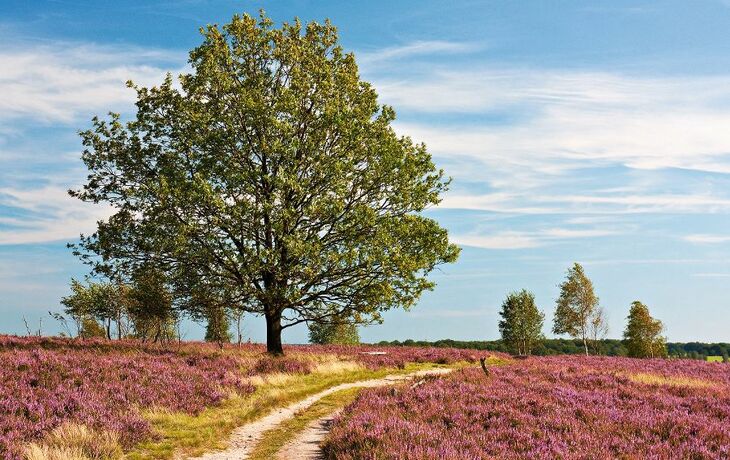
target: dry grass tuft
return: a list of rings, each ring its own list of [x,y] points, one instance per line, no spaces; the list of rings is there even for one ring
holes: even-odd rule
[[[33,443],[26,447],[24,455],[26,460],[112,460],[122,458],[123,453],[116,433],[94,431],[83,425],[68,423],[55,428],[41,443]]]
[[[24,455],[25,460],[91,460],[83,452],[77,449],[62,447],[51,447],[44,445],[34,444],[29,445],[25,450]]]
[[[329,375],[364,371],[365,367],[358,363],[351,361],[342,361],[333,359],[310,360],[316,364],[312,371],[312,374],[323,375]],[[287,373],[270,373],[272,374],[257,375],[249,377],[245,380],[256,387],[264,385],[281,386],[301,377],[299,375]]]
[[[328,362],[324,362],[317,365],[314,370],[315,373],[326,374],[336,374],[350,372],[355,372],[360,371],[365,369],[361,364],[351,361],[330,361]]]
[[[290,381],[295,380],[298,376],[294,374],[280,373],[271,373],[269,374],[259,375],[255,375],[247,378],[246,381],[251,384],[257,387],[267,384],[277,386],[282,385]]]
[[[674,376],[665,376],[656,374],[644,373],[635,373],[626,375],[632,382],[651,385],[672,386],[678,387],[701,388],[705,388],[717,386],[716,382],[688,377]]]

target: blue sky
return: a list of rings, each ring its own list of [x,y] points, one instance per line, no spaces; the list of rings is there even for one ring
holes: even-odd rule
[[[57,310],[71,277],[83,277],[85,269],[64,246],[81,232],[90,232],[106,210],[74,201],[64,193],[85,179],[76,132],[89,126],[91,116],[112,110],[130,115],[134,95],[123,86],[127,78],[146,85],[158,83],[165,72],[185,72],[187,51],[199,43],[199,26],[227,22],[234,13],[266,11],[277,21],[331,19],[340,31],[342,45],[356,54],[363,77],[375,85],[383,102],[396,107],[396,130],[428,145],[437,163],[453,178],[452,189],[438,208],[429,211],[464,249],[460,260],[432,275],[439,285],[410,312],[390,311],[384,324],[362,330],[363,339],[496,339],[499,304],[510,290],[531,288],[547,317],[545,332],[549,332],[558,285],[574,260],[583,263],[609,315],[612,337],[620,336],[631,300],[642,300],[666,324],[669,341],[730,341],[730,37],[730,2],[717,0],[656,2],[584,1],[452,1],[347,2],[329,1],[236,2],[0,1],[0,332],[24,333],[23,316],[35,329],[41,317],[46,334],[59,330],[46,313]],[[249,318],[245,330],[255,341],[264,340],[261,320]],[[285,332],[287,342],[305,341],[304,329]],[[200,338],[200,327],[188,324],[187,338]]]

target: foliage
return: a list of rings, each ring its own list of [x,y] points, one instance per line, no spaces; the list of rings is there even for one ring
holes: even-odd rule
[[[224,309],[220,308],[214,308],[209,310],[205,334],[205,340],[209,342],[215,342],[219,344],[228,343],[231,341],[231,334],[229,330],[230,326],[230,321]]]
[[[666,338],[660,335],[664,329],[662,322],[652,317],[647,306],[638,301],[634,301],[631,306],[627,325],[624,333],[624,337],[629,357],[648,358],[667,356]]]
[[[730,431],[726,422],[730,416],[730,374],[722,365],[686,360],[640,360],[599,357],[547,357],[526,359],[513,365],[492,367],[490,378],[477,369],[466,369],[442,378],[426,380],[422,385],[367,390],[335,420],[324,447],[326,458],[342,460],[386,458],[410,459],[493,458],[515,459],[532,458],[687,458],[722,459],[730,457]]]
[[[510,293],[502,304],[500,315],[502,319],[499,323],[499,329],[503,340],[513,352],[522,355],[530,355],[536,343],[543,339],[542,328],[544,320],[544,314],[536,307],[534,294],[523,289],[518,292]]]
[[[104,334],[108,339],[112,338],[111,326],[112,322],[116,323],[117,338],[121,338],[125,335],[126,327],[125,320],[128,308],[128,287],[123,284],[107,282],[89,282],[85,285],[76,280],[71,279],[71,295],[62,298],[61,302],[64,307],[64,313],[70,317],[77,325],[77,335],[81,335],[85,331],[85,337],[98,336],[94,323],[98,326],[99,322],[106,325]],[[64,320],[60,316],[56,319]]]
[[[310,343],[323,345],[328,344],[351,345],[360,344],[360,340],[357,325],[350,321],[342,319],[325,323],[323,322],[309,324],[309,339]]]
[[[607,315],[604,308],[599,305],[596,308],[592,317],[590,318],[588,330],[589,344],[594,354],[605,354],[603,347],[603,340],[607,337],[609,330]]]
[[[176,336],[175,325],[177,315],[173,307],[172,296],[168,288],[165,273],[153,267],[147,266],[138,269],[135,273],[133,279],[134,283],[129,293],[130,304],[129,311],[133,324],[136,337],[144,341],[151,340],[155,342],[173,340]]]
[[[90,317],[86,317],[81,320],[81,326],[78,335],[78,337],[86,339],[95,338],[108,338],[105,330],[94,318]]]
[[[588,355],[589,351],[588,341],[590,340],[592,333],[597,336],[603,332],[606,328],[602,310],[598,308],[599,300],[595,294],[591,280],[586,275],[581,264],[575,263],[567,272],[565,281],[560,284],[560,295],[556,302],[553,331],[556,334],[567,334],[575,338],[582,338],[585,354]]]
[[[170,76],[157,88],[133,87],[137,94],[137,117],[125,124],[116,113],[108,120],[94,119],[92,128],[82,133],[85,149],[82,158],[89,170],[88,183],[71,194],[87,202],[108,203],[116,212],[91,235],[83,236],[75,251],[98,272],[129,274],[140,264],[151,263],[164,268],[183,297],[186,282],[176,282],[176,277],[199,279],[208,288],[245,303],[249,311],[266,316],[268,350],[281,353],[281,330],[299,323],[349,316],[362,323],[380,320],[384,309],[412,306],[423,291],[435,286],[425,276],[439,264],[456,260],[459,251],[436,221],[420,215],[424,209],[439,202],[448,184],[442,172],[436,169],[424,145],[396,135],[391,125],[395,117],[394,109],[379,104],[373,87],[360,79],[354,56],[341,50],[334,25],[296,22],[278,28],[262,13],[262,17],[234,16],[231,24],[204,28],[202,44],[190,52],[191,73],[180,76],[178,85]]]
[[[486,341],[463,341],[447,339],[435,341],[417,341],[409,339],[404,341],[381,341],[378,345],[391,347],[396,346],[421,347],[452,348],[493,351],[500,352],[510,352],[502,340]],[[704,359],[708,356],[721,356],[730,352],[730,343],[701,343],[697,342],[685,343],[667,342],[667,348],[670,357],[683,358]],[[568,339],[545,339],[533,350],[533,354],[543,356],[547,355],[578,354],[584,353],[582,340]],[[611,339],[604,339],[599,341],[598,346],[602,354],[609,356],[627,356],[627,351],[623,340]]]

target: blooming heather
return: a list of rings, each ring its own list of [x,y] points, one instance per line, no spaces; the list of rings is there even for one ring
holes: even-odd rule
[[[489,377],[477,369],[467,369],[417,386],[368,390],[336,420],[325,447],[328,459],[467,459],[568,458],[572,459],[645,458],[721,459],[730,458],[730,366],[686,360],[635,360],[620,358],[551,357],[531,359],[493,368]]]
[[[397,346],[391,347],[383,347],[371,345],[352,346],[346,345],[309,345],[305,346],[292,346],[287,349],[302,352],[337,355],[344,359],[348,359],[359,362],[369,368],[374,369],[386,367],[402,368],[408,363],[426,363],[451,364],[462,361],[467,362],[476,362],[483,353],[475,350],[448,348],[410,347]],[[490,355],[506,357],[506,354],[490,352]]]
[[[237,365],[234,359],[227,356],[181,355],[173,353],[154,354],[143,351],[107,352],[90,347],[71,351],[62,349],[11,349],[0,352],[0,458],[18,458],[20,443],[36,439],[65,421],[77,422],[91,427],[117,432],[124,443],[133,443],[149,434],[149,426],[139,413],[139,409],[155,407],[190,413],[195,413],[220,401],[228,388],[244,393],[254,391],[236,372]]]
[[[207,407],[216,405],[232,390],[244,395],[255,391],[247,377],[278,372],[303,374],[311,372],[318,357],[309,355],[328,355],[332,358],[359,362],[369,368],[402,367],[408,362],[436,362],[447,363],[475,358],[463,350],[445,349],[326,346],[287,346],[287,357],[274,358],[266,354],[262,345],[227,346],[220,350],[215,344],[191,343],[162,346],[134,341],[77,340],[55,338],[23,338],[0,335],[0,459],[18,460],[23,444],[40,438],[64,422],[80,423],[90,428],[115,432],[126,446],[150,436],[150,426],[140,413],[143,409],[160,408],[194,414]],[[374,351],[386,354],[369,354]]]

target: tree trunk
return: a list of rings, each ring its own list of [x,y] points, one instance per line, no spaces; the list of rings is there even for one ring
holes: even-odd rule
[[[281,334],[282,330],[281,325],[281,311],[274,311],[265,313],[267,330],[267,352],[273,355],[283,355],[283,349],[281,339]]]
[[[237,344],[239,348],[241,346],[242,338],[241,324],[242,316],[241,312],[238,312],[238,317],[237,315],[236,321],[237,327],[236,325],[237,333]]]
[[[587,340],[585,336],[583,336],[583,340],[585,352],[586,356],[589,356],[589,352],[587,342]]]

